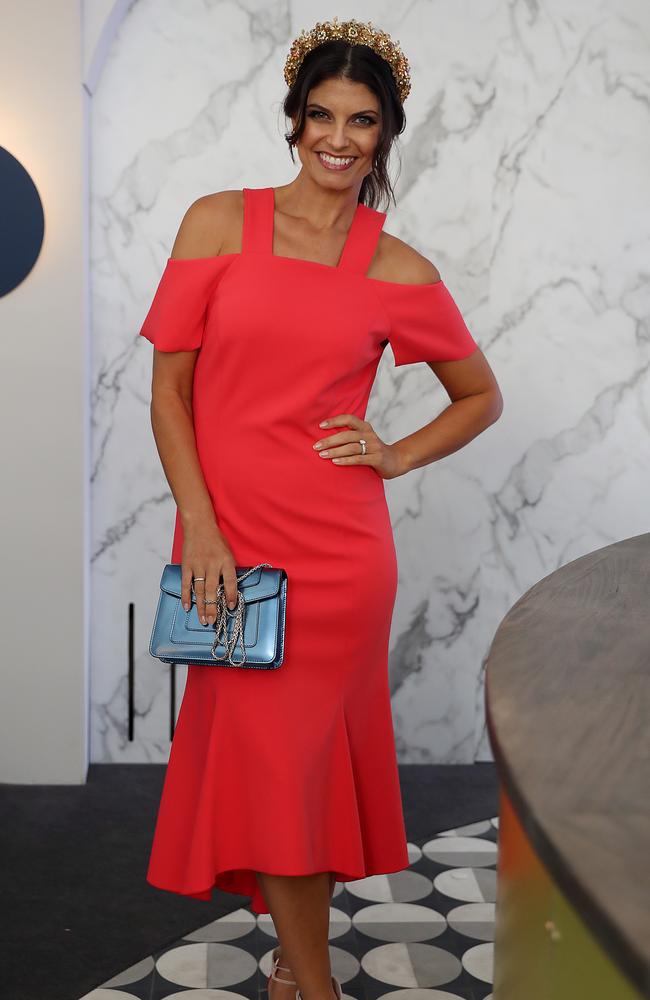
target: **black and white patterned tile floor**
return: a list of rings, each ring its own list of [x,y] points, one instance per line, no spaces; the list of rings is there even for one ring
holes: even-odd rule
[[[329,935],[332,970],[341,983],[344,1000],[491,1000],[492,960],[496,882],[498,817],[443,832],[421,845],[409,844],[410,867],[404,871],[337,884],[331,906]],[[178,942],[150,956],[83,996],[80,1000],[264,1000],[271,966],[271,954],[277,940],[270,914],[255,915],[247,908],[240,908],[184,936]]]

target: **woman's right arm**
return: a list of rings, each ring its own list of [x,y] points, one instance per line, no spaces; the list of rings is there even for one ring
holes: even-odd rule
[[[198,618],[204,623],[214,623],[216,616],[215,605],[204,606],[204,597],[214,598],[220,577],[223,578],[226,601],[233,608],[237,598],[235,561],[228,543],[218,527],[216,516],[199,461],[193,425],[192,406],[192,391],[194,368],[199,351],[165,351],[154,349],[150,413],[154,438],[163,469],[178,509],[183,532],[181,601],[186,610],[190,605],[190,585],[193,577],[204,577],[206,582],[195,584]],[[193,203],[183,218],[172,251],[172,256],[191,258],[217,255],[220,245],[213,247],[217,239],[218,195],[209,195]]]

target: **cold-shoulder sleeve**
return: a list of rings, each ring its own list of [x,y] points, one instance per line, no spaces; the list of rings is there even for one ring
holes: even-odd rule
[[[388,336],[397,366],[418,362],[458,360],[469,356],[478,346],[467,326],[457,305],[443,281],[426,284],[406,284],[378,281],[379,294],[389,321],[390,331]]]
[[[222,275],[232,261],[232,256],[225,255],[201,258],[168,258],[157,288],[139,333],[151,342],[157,350],[168,352],[196,350],[201,347],[208,303]]]

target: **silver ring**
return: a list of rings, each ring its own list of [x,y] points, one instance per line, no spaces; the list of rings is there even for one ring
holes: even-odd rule
[[[359,443],[361,444],[362,448],[361,454],[364,455],[366,454],[366,443],[365,439],[359,439]]]
[[[203,577],[194,577],[192,578],[193,582],[200,581],[205,581],[205,578]]]

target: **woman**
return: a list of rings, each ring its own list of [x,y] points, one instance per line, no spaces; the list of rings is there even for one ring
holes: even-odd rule
[[[153,886],[208,900],[214,887],[251,897],[253,912],[271,914],[281,947],[274,950],[269,990],[275,1000],[329,1000],[342,992],[331,972],[328,947],[329,905],[336,882],[401,870],[409,864],[401,803],[388,684],[387,650],[397,582],[395,551],[383,482],[439,459],[463,446],[498,418],[502,404],[496,380],[432,262],[382,229],[385,213],[371,206],[389,187],[386,163],[393,139],[405,128],[402,103],[409,91],[408,62],[390,37],[363,24],[332,20],[296,38],[287,60],[285,112],[294,125],[288,143],[303,165],[295,180],[283,186],[223,191],[198,198],[186,212],[142,330],[154,346],[151,416],[158,451],[177,506],[171,561],[182,564],[182,602],[188,610],[193,589],[201,622],[211,628],[219,581],[232,608],[237,594],[236,569],[264,562],[287,569],[288,581],[284,661],[278,670],[190,665],[165,779],[147,877]],[[382,441],[364,415],[381,352],[389,341],[398,365],[425,360],[454,401],[432,422],[392,445]]]

